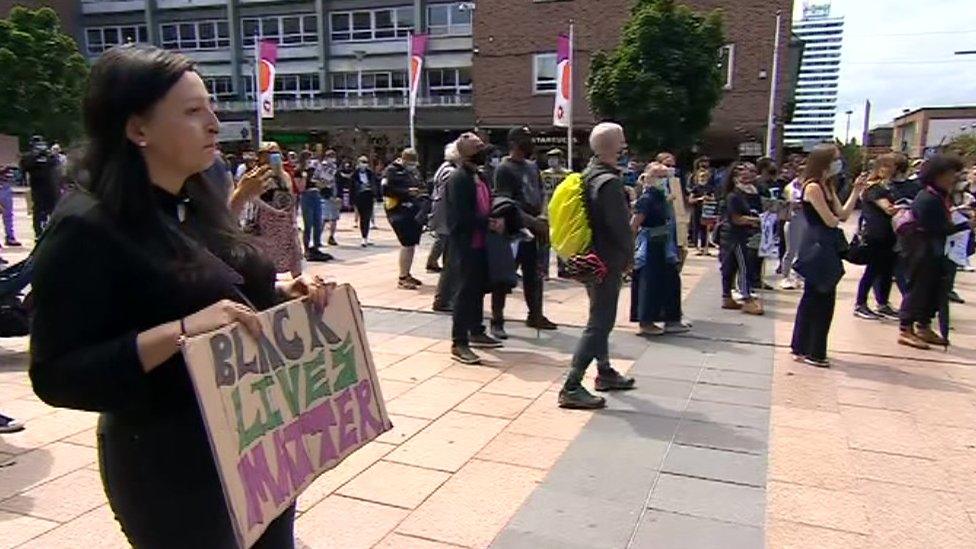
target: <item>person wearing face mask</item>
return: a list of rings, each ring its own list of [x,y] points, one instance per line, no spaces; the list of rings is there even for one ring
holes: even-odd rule
[[[634,241],[628,220],[630,213],[619,163],[626,146],[626,140],[622,126],[615,123],[605,122],[596,125],[590,134],[589,144],[595,155],[582,175],[587,195],[588,211],[592,233],[592,249],[607,268],[606,276],[600,281],[592,281],[586,285],[588,301],[588,320],[575,349],[568,374],[558,397],[559,407],[574,409],[598,409],[606,406],[606,400],[589,392],[582,384],[585,373],[592,361],[596,360],[598,371],[595,383],[596,391],[620,391],[634,389],[636,380],[622,375],[611,366],[608,340],[616,319],[617,306],[624,273],[632,265],[634,258]]]
[[[543,284],[539,261],[540,242],[548,239],[548,223],[543,212],[544,192],[537,167],[531,159],[534,148],[530,131],[527,127],[513,128],[508,134],[509,156],[505,157],[494,171],[494,195],[512,199],[520,208],[523,226],[529,228],[535,238],[530,241],[521,241],[517,244],[516,265],[521,269],[524,292],[528,313],[526,326],[539,330],[556,330],[557,326],[543,315]],[[508,290],[495,290],[492,294],[492,314],[491,331],[493,336],[499,339],[508,339],[504,327],[504,309]]]
[[[722,279],[722,309],[740,310],[745,314],[763,315],[763,307],[753,293],[754,270],[758,264],[755,258],[758,248],[760,221],[759,215],[762,210],[761,199],[755,186],[756,170],[754,165],[748,162],[736,162],[729,171],[723,194],[726,202],[720,244],[720,256]],[[736,279],[742,299],[741,304],[732,297],[732,286]]]
[[[353,163],[348,159],[344,159],[340,166],[336,176],[336,191],[340,199],[340,211],[355,211],[355,203],[354,199],[356,186],[354,182],[355,171]],[[358,219],[358,213],[356,213],[356,219]],[[359,226],[357,222],[355,226]]]
[[[896,254],[895,250],[896,236],[892,227],[892,216],[898,211],[889,184],[895,169],[895,155],[883,155],[876,160],[872,173],[867,176],[866,187],[861,196],[862,210],[859,222],[859,236],[867,253],[867,264],[858,286],[855,304],[854,315],[865,320],[880,320],[884,318],[898,318],[898,314],[889,304]],[[874,293],[878,303],[877,311],[871,310],[867,305],[868,294],[873,285],[879,289]]]
[[[487,161],[487,152],[485,144],[476,134],[469,132],[461,135],[457,141],[459,164],[452,172],[445,188],[445,197],[447,226],[450,232],[448,258],[451,263],[451,271],[458,274],[457,284],[452,315],[452,344],[451,353],[454,359],[464,364],[480,364],[481,359],[470,348],[497,348],[502,346],[501,342],[485,333],[482,322],[484,297],[488,286],[488,262],[485,244],[487,231],[503,234],[505,227],[503,219],[490,218],[492,202],[490,187],[480,169]]]
[[[544,190],[544,205],[543,212],[547,213],[549,201],[555,189],[571,172],[564,165],[564,154],[561,149],[555,148],[547,152],[547,169],[543,170],[541,174]],[[551,248],[547,244],[544,248],[540,262],[544,280],[549,280],[549,269],[551,254]],[[561,259],[557,258],[557,272],[561,273],[563,270],[563,264]]]
[[[865,178],[858,178],[846,202],[842,205],[836,189],[836,177],[842,169],[840,149],[831,143],[816,146],[809,156],[803,176],[802,206],[806,224],[803,240],[800,244],[794,268],[804,279],[803,293],[797,309],[790,349],[795,359],[817,367],[826,368],[830,365],[826,355],[828,337],[836,300],[836,287],[844,273],[841,255],[841,239],[845,238],[838,225],[849,217],[866,183]]]
[[[367,156],[359,156],[356,168],[352,178],[352,195],[358,218],[358,223],[362,239],[361,246],[364,248],[372,244],[369,240],[369,235],[373,214],[375,197],[379,196],[378,182],[374,173],[369,167],[369,162]]]
[[[634,205],[634,213],[631,219],[631,229],[637,236],[634,271],[631,289],[631,322],[639,322],[639,335],[656,335],[687,332],[690,326],[682,322],[681,300],[680,259],[676,227],[676,213],[673,207],[674,197],[670,194],[667,184],[669,170],[663,163],[651,163],[640,179],[644,189]]]
[[[420,178],[417,169],[417,153],[413,148],[407,148],[385,169],[381,183],[387,217],[400,243],[398,289],[416,290],[422,283],[410,274],[416,247],[420,239],[422,228],[417,219],[418,209],[418,199],[423,195]]]
[[[293,191],[294,185],[290,176],[284,169],[284,159],[276,142],[266,142],[261,145],[258,155],[258,166],[269,166],[271,175],[269,183],[254,197],[248,199],[250,210],[245,213],[245,231],[252,235],[259,249],[271,258],[279,272],[291,273],[295,276],[300,273],[303,254],[297,224],[296,200]],[[232,197],[232,209],[234,201]]]

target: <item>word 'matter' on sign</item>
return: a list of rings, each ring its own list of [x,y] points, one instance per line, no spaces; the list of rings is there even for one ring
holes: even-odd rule
[[[256,340],[238,325],[191,339],[183,350],[206,422],[233,523],[241,546],[252,546],[273,519],[280,515],[319,474],[332,468],[357,449],[391,428],[366,342],[359,305],[350,286],[338,287],[328,308],[319,314],[309,301],[293,301],[260,314],[263,332]]]

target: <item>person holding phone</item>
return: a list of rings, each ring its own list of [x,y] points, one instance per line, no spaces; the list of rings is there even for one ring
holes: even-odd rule
[[[359,156],[352,180],[352,192],[355,208],[358,215],[358,223],[362,239],[361,246],[364,248],[373,244],[369,240],[369,234],[372,222],[375,198],[380,195],[379,183],[374,172],[369,166],[369,159],[365,156]]]
[[[65,196],[35,254],[33,289],[35,307],[31,333],[30,379],[37,396],[50,405],[100,413],[97,431],[98,461],[105,492],[112,510],[130,544],[139,548],[236,547],[234,530],[201,413],[179,346],[184,339],[239,323],[248,338],[262,332],[256,312],[292,298],[308,297],[320,311],[326,305],[333,286],[309,274],[276,283],[274,267],[239,227],[220,188],[199,175],[213,164],[219,126],[207,87],[187,56],[149,46],[129,44],[109,49],[92,66],[84,102],[84,122],[89,146],[84,165],[91,175],[84,187]],[[294,548],[294,506],[270,522],[253,549]],[[265,168],[245,173],[241,186],[260,189],[266,182]]]
[[[751,162],[739,162],[734,164],[728,173],[724,191],[726,205],[722,228],[722,235],[720,243],[720,255],[722,279],[722,309],[740,310],[744,313],[754,315],[763,315],[763,306],[753,294],[754,269],[759,265],[756,259],[760,234],[760,214],[762,210],[761,198],[754,184],[756,177],[756,168]],[[735,300],[732,295],[733,283],[737,280],[742,303]]]
[[[889,184],[894,173],[896,160],[894,155],[884,155],[875,160],[871,173],[863,173],[858,177],[866,187],[861,194],[862,210],[859,222],[859,237],[867,252],[867,264],[858,286],[855,303],[854,315],[859,318],[869,320],[880,320],[884,318],[898,318],[898,313],[890,305],[888,300],[890,296],[896,256],[895,248],[896,236],[892,227],[892,216],[898,211]],[[875,296],[879,306],[876,311],[869,308],[867,302],[869,292],[872,287],[876,288]]]

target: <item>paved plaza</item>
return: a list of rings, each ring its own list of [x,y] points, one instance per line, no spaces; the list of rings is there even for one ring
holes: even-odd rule
[[[721,310],[717,259],[690,256],[682,276],[685,314],[695,324],[691,334],[653,338],[638,337],[628,320],[629,290],[622,292],[617,328],[610,341],[616,367],[638,378],[638,390],[609,396],[608,409],[594,413],[557,409],[556,396],[586,313],[586,297],[579,284],[554,280],[546,285],[546,314],[562,326],[559,331],[538,333],[522,325],[526,312],[520,291],[508,301],[510,341],[479,367],[454,364],[449,353],[450,316],[430,312],[435,276],[422,272],[427,247],[418,252],[414,274],[425,283],[419,291],[396,290],[397,246],[385,220],[380,218],[375,247],[360,249],[348,214],[342,221],[335,263],[313,265],[311,271],[353,284],[364,306],[370,343],[394,428],[315,481],[298,500],[297,546],[309,548],[686,548],[930,548],[976,548],[976,305],[953,306],[953,346],[947,351],[918,351],[896,345],[896,323],[858,320],[850,314],[859,268],[851,266],[840,288],[831,339],[832,370],[823,370],[792,362],[787,348],[799,292],[766,292],[767,313],[762,318]],[[102,492],[95,447],[95,414],[49,407],[34,396],[28,378],[27,338],[0,339],[0,411],[27,423],[26,432],[0,436],[0,547],[97,549],[127,546]],[[976,300],[976,274],[960,273],[956,286],[963,297]],[[19,236],[28,241],[29,221],[19,202]],[[13,261],[27,253],[3,249],[0,255]]]

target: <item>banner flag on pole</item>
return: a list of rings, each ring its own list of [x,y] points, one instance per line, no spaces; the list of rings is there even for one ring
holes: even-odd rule
[[[570,127],[572,114],[572,78],[571,55],[571,45],[569,36],[562,34],[558,36],[557,51],[557,60],[556,81],[557,85],[553,115],[553,125],[559,127]]]
[[[410,36],[409,89],[409,103],[411,120],[415,114],[416,100],[420,84],[424,59],[427,48],[429,35],[425,34],[418,34]]]
[[[260,41],[257,50],[257,64],[258,68],[257,75],[258,79],[257,86],[261,118],[274,118],[274,86],[277,56],[277,43],[272,41]]]

